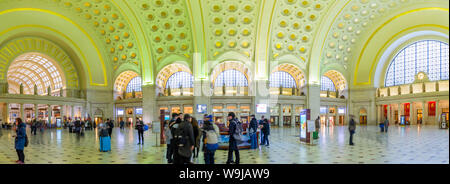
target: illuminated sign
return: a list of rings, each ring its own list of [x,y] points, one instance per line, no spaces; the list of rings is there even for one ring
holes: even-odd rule
[[[124,110],[122,109],[118,109],[117,111],[117,115],[120,116],[124,115]]]
[[[256,113],[262,113],[260,114],[264,113],[267,113],[267,104],[256,104]]]

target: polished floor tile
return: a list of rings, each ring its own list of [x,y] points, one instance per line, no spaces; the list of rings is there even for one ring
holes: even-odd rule
[[[270,138],[270,147],[262,146],[254,150],[240,150],[242,164],[449,164],[449,131],[440,129],[435,126],[411,126],[407,127],[391,126],[388,133],[380,133],[377,126],[359,126],[354,137],[355,146],[348,146],[349,133],[346,126],[339,126],[335,127],[322,127],[319,134],[320,138],[312,145],[301,144],[298,136],[299,132],[298,128],[272,128]],[[165,154],[166,150],[165,146],[155,146],[157,135],[147,131],[144,136],[146,141],[144,146],[137,145],[137,132],[133,129],[120,130],[115,128],[112,137],[112,151],[105,153],[97,151],[99,147],[98,134],[94,131],[86,131],[85,136],[78,136],[70,133],[66,130],[47,130],[43,133],[38,132],[37,135],[30,135],[30,130],[28,129],[30,144],[25,150],[27,164],[166,164]],[[13,164],[17,157],[14,147],[13,131],[3,129],[0,139],[0,164]],[[217,150],[216,155],[216,163],[222,164],[226,162],[228,152],[224,150]],[[195,163],[203,164],[203,154],[200,152],[200,157],[194,160]]]

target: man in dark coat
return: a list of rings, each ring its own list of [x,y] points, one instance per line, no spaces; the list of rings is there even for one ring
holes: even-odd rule
[[[229,147],[227,164],[236,163],[234,164],[239,164],[240,160],[238,145],[237,141],[234,137],[233,135],[236,133],[237,123],[238,122],[235,116],[234,112],[231,112],[229,113],[227,118],[229,122],[229,137],[230,135],[229,142]],[[235,152],[236,160],[236,162],[233,161],[233,151]]]
[[[107,123],[105,124],[107,124],[109,137],[111,137],[113,128],[114,128],[114,125],[112,121],[109,120],[111,119],[107,119]]]
[[[356,128],[356,124],[353,118],[355,117],[352,115],[350,115],[349,130],[350,134],[349,145],[353,145],[352,146],[354,145],[353,140],[353,135],[355,132]]]
[[[256,149],[257,147],[257,135],[258,123],[255,117],[255,115],[251,115],[251,119],[252,118],[250,122],[249,133],[251,141],[251,147],[252,149]]]

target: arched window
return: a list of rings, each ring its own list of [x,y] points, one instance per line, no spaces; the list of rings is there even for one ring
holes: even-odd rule
[[[387,73],[385,80],[385,87],[412,83],[416,74],[420,72],[426,73],[431,81],[442,80],[449,80],[449,45],[443,42],[434,40],[423,40],[414,43],[401,50],[394,58],[391,62],[388,68]]]
[[[218,75],[214,83],[215,83],[214,86],[217,87],[227,86],[228,87],[238,87],[236,86],[246,87],[248,86],[248,82],[246,76],[241,72],[237,70],[226,70],[224,71]]]
[[[284,88],[296,88],[296,84],[295,80],[292,76],[292,75],[286,72],[282,71],[278,71],[272,73],[269,79],[270,83],[270,87],[277,88],[281,86]]]
[[[322,76],[321,79],[321,91],[336,91],[335,85],[331,79],[325,76]]]
[[[177,72],[173,74],[172,74],[167,81],[166,88],[165,86],[166,90],[168,88],[174,89],[175,88],[193,88],[193,76],[188,72]]]
[[[137,76],[139,77],[133,77],[135,78],[131,79],[127,86],[126,91],[127,93],[131,93],[134,89],[135,92],[138,92],[142,91],[142,86],[141,77]]]
[[[34,94],[34,84],[37,88],[38,94],[46,94],[47,88],[49,87],[53,90],[60,89],[64,87],[63,74],[57,67],[57,63],[51,60],[48,56],[38,53],[28,53],[18,57],[14,61],[10,66],[7,74],[8,82],[10,82],[11,88],[15,88],[19,89],[20,84],[23,84],[25,94]]]

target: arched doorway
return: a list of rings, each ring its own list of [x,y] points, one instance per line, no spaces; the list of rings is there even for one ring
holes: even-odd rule
[[[360,108],[359,115],[359,121],[361,125],[367,125],[367,110],[364,108]]]

